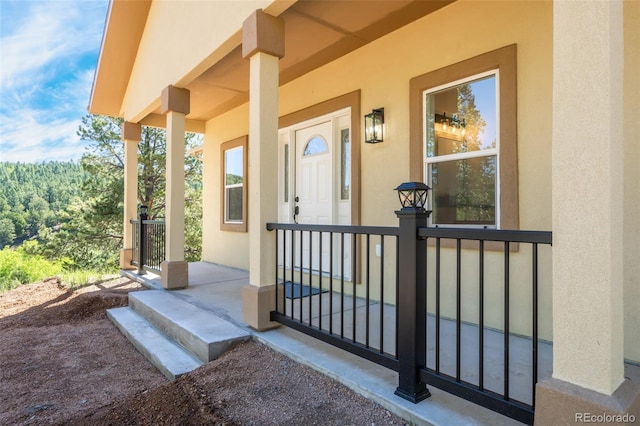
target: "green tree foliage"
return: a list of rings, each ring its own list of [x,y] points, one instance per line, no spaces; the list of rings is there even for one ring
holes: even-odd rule
[[[43,252],[49,258],[69,258],[79,267],[100,270],[116,268],[123,243],[124,146],[121,136],[122,119],[93,115],[86,115],[83,120],[77,134],[90,145],[80,161],[85,177],[82,187],[83,197],[73,202],[66,208],[63,225],[55,232],[41,230],[44,243]],[[164,217],[166,133],[164,129],[142,127],[142,139],[138,145],[138,203],[149,206],[149,218],[160,219]],[[186,213],[186,261],[200,260],[201,248],[201,184],[202,166],[199,160],[187,154],[189,150],[199,144],[200,140],[195,135],[187,134],[185,151]]]
[[[0,218],[3,222],[3,235],[6,239],[0,242],[0,248],[7,244],[16,246],[25,239],[37,236],[38,231],[42,226],[55,227],[61,223],[61,217],[66,207],[74,198],[81,195],[81,184],[85,175],[80,165],[74,162],[20,163],[0,162]],[[7,220],[13,224],[13,233],[8,231]],[[6,241],[7,236],[14,235],[10,241]]]
[[[12,243],[16,236],[14,223],[10,219],[6,218],[2,218],[0,221],[0,247],[3,247]]]
[[[490,156],[458,161],[457,179],[460,185],[456,197],[456,220],[462,222],[491,223],[495,222],[495,190],[496,168],[496,156]],[[470,84],[465,84],[457,87],[457,110],[466,120],[466,134],[459,144],[458,151],[462,152],[482,150],[482,142],[481,137],[485,130],[487,124],[476,105],[475,96]],[[492,146],[495,147],[495,139]]]
[[[18,246],[27,239],[39,240],[40,244],[31,241],[8,254],[4,253],[5,259],[18,261],[24,255],[33,255],[37,259],[50,259],[57,267],[74,270],[112,271],[118,267],[119,253],[123,243],[124,144],[121,138],[122,119],[87,114],[82,120],[77,134],[90,144],[80,162],[53,162],[34,164],[0,162],[0,249],[6,245]],[[165,183],[166,133],[164,129],[143,127],[138,156],[138,203],[149,206],[150,219],[163,219],[165,210]],[[185,258],[189,261],[201,260],[201,209],[202,161],[186,153],[201,142],[197,135],[187,134],[185,152],[185,195],[186,199]],[[5,279],[14,284],[24,282],[13,276]],[[15,272],[25,277],[32,275]],[[43,266],[43,271],[52,271]]]

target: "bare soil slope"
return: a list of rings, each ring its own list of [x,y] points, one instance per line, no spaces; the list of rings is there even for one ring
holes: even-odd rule
[[[218,359],[170,383],[142,357],[106,317],[105,309],[126,305],[128,292],[141,289],[137,284],[122,278],[98,284],[75,291],[66,290],[55,278],[44,282],[26,285],[0,295],[0,424],[150,425],[399,425],[404,421],[338,383],[255,342],[248,342],[237,346]]]

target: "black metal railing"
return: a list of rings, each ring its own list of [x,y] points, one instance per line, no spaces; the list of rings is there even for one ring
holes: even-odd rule
[[[268,223],[266,229],[276,231],[276,283],[276,308],[271,314],[271,319],[286,325],[392,369],[398,369],[396,336],[397,312],[396,306],[397,294],[397,251],[398,229],[390,227],[280,224]]]
[[[161,264],[165,259],[165,222],[161,220],[144,220],[134,219],[129,221],[132,225],[133,247],[133,252],[131,264],[137,266],[139,273],[143,274],[145,270],[160,273],[161,269]]]
[[[446,228],[425,227],[427,215],[423,214],[399,214],[400,227],[268,224],[266,229],[276,231],[276,308],[271,314],[271,319],[399,372],[399,384],[396,394],[413,402],[419,402],[430,395],[426,385],[431,385],[528,424],[532,424],[535,406],[535,386],[538,380],[539,350],[540,246],[551,247],[552,232]],[[478,271],[474,278],[470,277],[470,270]],[[522,313],[528,305],[529,314]],[[528,314],[528,322],[522,320]]]
[[[424,263],[430,272],[425,284],[427,293],[435,299],[427,321],[428,331],[422,344],[432,348],[427,351],[424,365],[420,370],[420,378],[424,382],[528,424],[533,424],[535,404],[535,387],[539,377],[538,373],[540,340],[539,336],[540,246],[551,246],[553,233],[541,231],[524,231],[452,229],[420,227],[417,236],[430,243]],[[462,303],[464,299],[477,301],[477,316],[463,315]],[[451,289],[449,296],[455,300],[446,310],[443,305],[444,276]],[[502,263],[502,276],[490,276],[486,271],[491,256],[491,264]],[[476,277],[463,279],[463,264],[466,260],[466,266],[478,271]],[[443,328],[449,328],[455,342],[450,345],[443,344]],[[517,301],[518,330],[512,327],[512,304]],[[489,310],[500,320],[486,321]],[[530,328],[526,330],[526,315],[530,320]],[[442,365],[444,353],[449,365]],[[455,265],[445,270],[442,264]],[[517,351],[514,358],[511,351],[514,346]],[[511,386],[514,379],[518,382],[516,387]],[[451,257],[447,263],[444,259],[445,255]],[[464,357],[473,361],[465,363]],[[443,243],[451,247],[444,248]]]

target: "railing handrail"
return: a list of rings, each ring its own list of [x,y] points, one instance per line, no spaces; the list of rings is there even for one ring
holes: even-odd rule
[[[145,224],[165,224],[165,220],[163,219],[149,219],[142,222]],[[139,219],[132,219],[131,218],[130,223],[134,224],[139,223]]]
[[[398,236],[399,227],[371,226],[345,225],[329,225],[307,224],[275,223],[266,223],[266,229],[270,231],[275,230],[289,230],[313,232],[328,232],[339,233],[362,234],[385,235]]]
[[[552,244],[552,231],[510,230],[482,229],[456,228],[426,227],[420,227],[418,230],[418,237],[423,238],[438,238],[468,240],[478,240],[517,243],[527,243]]]
[[[459,228],[431,227],[422,227],[418,229],[418,237],[423,238],[441,238],[450,239],[494,241],[499,242],[522,243],[552,244],[552,231],[512,230],[481,229]],[[318,232],[328,232],[362,234],[391,235],[397,236],[399,231],[399,227],[379,226],[335,225],[301,224],[280,223],[267,223],[265,228],[269,231],[279,229]]]

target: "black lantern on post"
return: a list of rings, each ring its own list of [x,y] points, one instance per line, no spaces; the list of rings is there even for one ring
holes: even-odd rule
[[[138,206],[138,211],[140,219],[141,220],[147,220],[148,218],[148,208],[146,205],[142,205],[142,204]]]
[[[383,135],[384,113],[384,108],[379,108],[377,109],[373,109],[371,113],[365,115],[365,143],[376,143],[383,142]]]
[[[404,182],[394,189],[398,191],[399,198],[403,211],[409,209],[417,211],[426,211],[429,186],[422,182]]]

